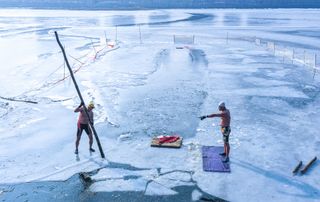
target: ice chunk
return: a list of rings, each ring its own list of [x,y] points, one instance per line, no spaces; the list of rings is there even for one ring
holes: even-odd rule
[[[174,195],[178,193],[173,190],[163,185],[156,182],[152,182],[150,183],[149,183],[146,190],[145,195]]]
[[[145,191],[145,187],[147,183],[148,182],[144,179],[140,178],[136,179],[127,179],[129,180],[121,179],[112,179],[103,181],[99,181],[92,184],[89,189],[92,192],[104,192],[123,191],[134,191],[138,192],[139,191],[141,192]]]
[[[198,190],[193,190],[192,195],[192,200],[195,201],[199,201],[199,200],[202,195]]]
[[[132,134],[130,133],[125,133],[127,134],[122,134],[118,137],[117,141],[118,139],[118,142],[121,142],[132,139]]]

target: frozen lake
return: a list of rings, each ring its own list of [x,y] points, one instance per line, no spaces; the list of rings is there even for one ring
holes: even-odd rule
[[[292,176],[292,170],[301,159],[304,164],[320,153],[319,125],[320,121],[320,74],[301,62],[298,56],[320,54],[320,29],[318,25],[320,18],[320,9],[291,9],[241,10],[233,9],[114,11],[88,11],[1,9],[0,14],[0,123],[0,199],[6,201],[37,201],[41,200],[62,201],[91,201],[95,200],[126,201],[195,201],[199,200],[228,201],[320,201],[320,179],[319,162],[315,163],[307,174]],[[95,125],[107,158],[101,159],[98,152],[89,155],[87,136],[83,133],[78,158],[74,154],[77,115],[72,111],[80,103],[64,63],[62,54],[54,38],[53,31],[58,32],[86,102],[93,100],[95,104]],[[210,173],[202,171],[201,145],[223,145],[217,119],[211,119],[200,122],[199,116],[216,112],[218,102],[224,100],[232,115],[230,143],[231,147],[231,173]],[[150,147],[151,137],[165,134],[180,134],[184,139],[182,149],[163,149]],[[274,43],[277,50],[294,50],[296,58],[292,59],[275,54],[265,48],[269,41]],[[78,176],[79,172],[86,172],[93,180],[89,183],[82,183]]]

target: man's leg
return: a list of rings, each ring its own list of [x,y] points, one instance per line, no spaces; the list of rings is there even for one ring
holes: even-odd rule
[[[224,163],[229,162],[229,158],[230,148],[228,141],[224,141],[224,148],[225,156],[226,157],[225,160],[223,160]],[[224,135],[224,140],[225,140],[226,137]]]
[[[92,148],[93,142],[93,137],[92,133],[90,133],[88,134],[89,138],[89,148],[90,152],[94,152],[96,151]]]
[[[221,127],[221,131],[224,144],[224,149],[223,153],[220,153],[221,156],[225,156],[226,154],[226,143],[225,145],[226,142],[224,132],[225,134],[225,128],[223,127]]]
[[[89,123],[85,129],[86,132],[89,138],[89,149],[91,152],[95,152],[96,151],[92,148],[93,142],[93,135],[91,129],[89,127]]]
[[[231,128],[229,127],[228,126],[226,133],[226,140],[225,145],[226,143],[225,148],[226,156],[229,157],[230,151],[229,137],[231,132]]]
[[[92,148],[93,142],[93,136],[91,132],[88,136],[89,136],[89,144],[90,148]]]
[[[225,159],[223,162],[228,162],[229,160],[230,149],[229,140],[229,136],[231,131],[229,127],[227,131],[225,131],[224,135],[223,133],[224,146],[224,150],[226,158]]]
[[[227,157],[229,157],[230,149],[230,147],[229,143],[226,143],[225,146],[225,152]]]
[[[227,157],[229,156],[229,150],[230,146],[229,148],[228,136],[224,135],[223,136],[224,147],[224,151],[223,155]]]
[[[82,131],[84,129],[80,128],[80,125],[77,129],[77,136],[75,144],[76,148],[75,153],[78,154],[78,149],[81,137]]]

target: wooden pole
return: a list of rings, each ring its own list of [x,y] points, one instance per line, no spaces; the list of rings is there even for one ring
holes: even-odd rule
[[[296,174],[302,165],[302,161],[300,161],[297,165],[292,172],[294,174]]]
[[[317,157],[315,157],[301,170],[301,174],[305,174],[309,168],[317,159]]]
[[[63,54],[64,59],[69,70],[70,74],[79,97],[81,101],[82,104],[83,102],[83,107],[86,115],[89,121],[90,126],[94,134],[96,141],[98,145],[99,150],[102,158],[105,158],[105,156],[102,148],[100,142],[98,135],[93,125],[93,120],[90,119],[87,108],[84,101],[78,86],[76,81],[69,63],[64,49],[59,39],[57,32],[55,30],[55,35],[57,42],[60,47]]]

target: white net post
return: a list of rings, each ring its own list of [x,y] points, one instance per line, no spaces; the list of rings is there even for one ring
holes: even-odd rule
[[[226,40],[226,44],[230,43],[229,42],[229,33],[227,31]]]
[[[306,64],[306,51],[304,49],[304,53],[303,58],[304,56],[303,61],[303,66],[307,65]]]
[[[287,49],[287,56],[290,61],[291,59],[292,64],[293,62],[293,51],[291,49]]]
[[[296,50],[292,49],[292,65],[294,63],[295,51]]]
[[[107,39],[104,37],[100,37],[100,45],[102,46],[106,46],[107,44]]]
[[[97,53],[96,49],[92,40],[91,39],[91,44],[93,49],[95,53],[95,57],[97,54]]]
[[[63,79],[67,78],[66,77],[66,63],[64,61],[64,68]]]
[[[258,46],[262,45],[261,44],[261,40],[259,38],[255,38],[255,44]]]
[[[115,41],[117,44],[118,36],[118,27],[116,25],[115,30]]]
[[[139,23],[139,36],[140,44],[142,44],[142,40],[141,31],[141,25]]]
[[[304,62],[306,66],[307,66],[311,68],[315,68],[316,64],[316,54],[311,54],[305,53],[305,62]]]
[[[284,50],[281,51],[282,57],[282,63],[284,63],[285,59],[286,46],[285,48],[284,46]]]
[[[275,56],[275,46],[274,42],[267,42],[267,49],[272,51],[272,52]]]
[[[315,54],[314,61],[314,69],[313,67],[314,72],[313,77],[313,81],[315,78],[315,77],[317,70],[317,54]]]

